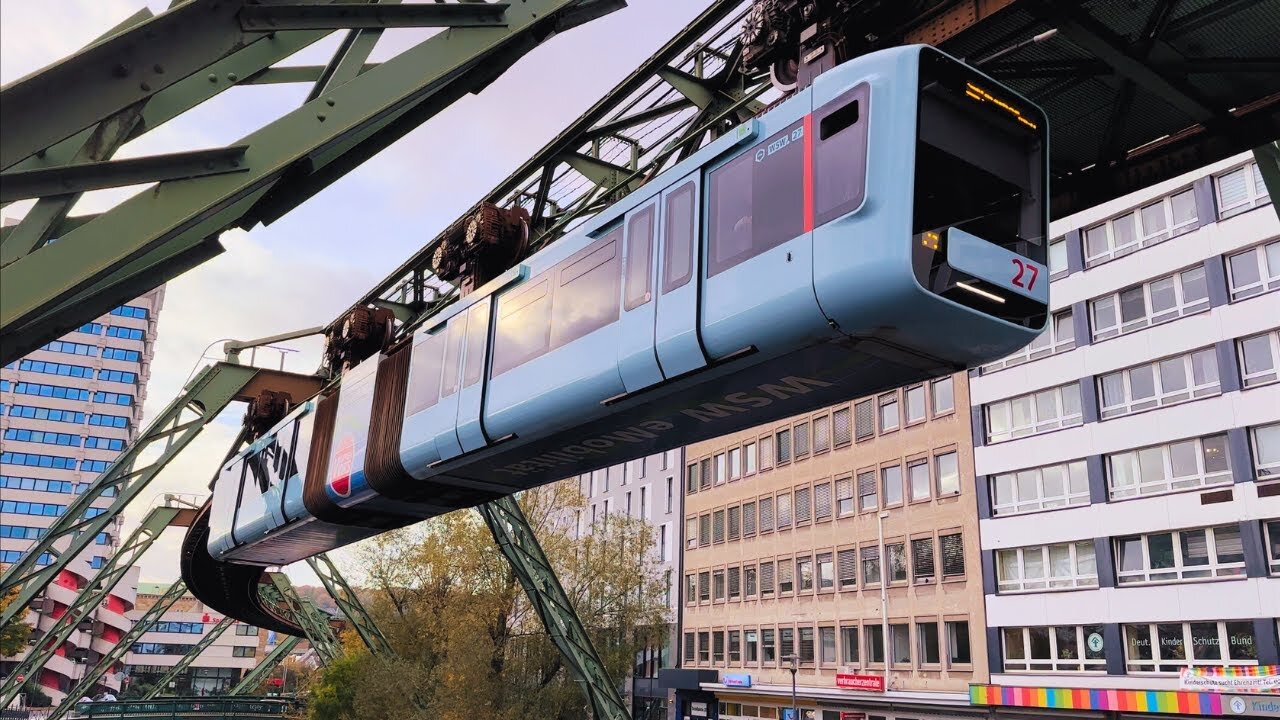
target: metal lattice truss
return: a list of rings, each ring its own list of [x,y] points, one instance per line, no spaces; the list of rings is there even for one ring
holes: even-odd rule
[[[20,677],[33,677],[80,627],[89,620],[91,613],[100,606],[123,577],[169,526],[188,526],[194,515],[194,510],[174,505],[152,508],[139,526],[124,542],[60,616],[46,629],[42,630],[32,650],[13,667],[0,687],[0,707],[7,707],[21,689]]]
[[[98,663],[86,671],[85,675],[67,693],[68,700],[60,704],[47,716],[47,720],[59,720],[75,707],[74,699],[88,695],[99,680],[115,666],[144,634],[149,631],[186,591],[186,587],[182,580],[174,582],[158,600],[138,619],[130,630],[126,632],[112,649],[100,659]]]
[[[340,658],[343,652],[340,642],[334,634],[329,621],[329,615],[316,606],[309,598],[301,598],[283,573],[267,573],[268,582],[262,584],[259,591],[262,597],[268,604],[285,609],[303,629],[309,641],[323,664],[327,665]]]
[[[19,224],[0,234],[0,364],[17,358],[86,321],[221,252],[218,236],[227,229],[271,223],[464,95],[481,89],[545,39],[624,6],[623,0],[523,0],[519,2],[408,4],[362,0],[185,0],[156,16],[142,10],[78,53],[0,89],[0,202],[40,198]],[[111,159],[123,145],[238,84],[311,83],[305,104],[227,147],[124,160]],[[375,66],[366,62],[384,27],[449,28]],[[158,182],[100,215],[68,216],[83,191]],[[275,67],[276,63],[342,28],[349,29],[333,58],[324,67]]]
[[[353,590],[343,577],[327,554],[321,554],[306,559],[308,564],[318,576],[326,589],[335,601],[339,609],[372,653],[378,656],[390,656],[393,652],[387,640]]]
[[[284,636],[276,646],[227,693],[231,697],[245,694],[253,690],[273,671],[276,666],[286,658],[301,641],[301,638],[293,636]]]
[[[235,618],[228,616],[222,619],[201,638],[164,676],[158,680],[142,699],[147,700],[153,699],[169,686],[180,675],[210,646],[219,638],[236,622]]]

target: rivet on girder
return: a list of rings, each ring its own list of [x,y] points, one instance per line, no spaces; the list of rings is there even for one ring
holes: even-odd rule
[[[238,76],[237,74],[233,72],[234,73],[228,73],[226,78],[230,81],[234,82],[238,80]]]
[[[163,66],[159,64],[155,64],[153,67],[153,71],[157,74],[163,74],[164,70]]]
[[[336,101],[332,98],[327,98],[325,102],[328,106],[333,107],[336,103]]]
[[[115,66],[112,70],[114,75],[121,78],[126,77],[130,73],[130,69],[128,65],[121,63]]]
[[[322,122],[325,121],[327,116],[323,113],[318,113],[316,116],[318,120]]]
[[[142,82],[139,86],[141,90],[145,92],[150,92],[151,88],[150,84],[146,82]]]
[[[214,73],[210,73],[207,77],[208,81],[212,83],[216,83],[218,79],[216,74]]]

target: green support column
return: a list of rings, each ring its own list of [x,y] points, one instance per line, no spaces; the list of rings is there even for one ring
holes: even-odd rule
[[[1263,181],[1272,202],[1273,211],[1280,217],[1280,140],[1276,141],[1254,149],[1254,156],[1259,166]]]
[[[510,564],[550,637],[561,653],[566,665],[582,686],[592,708],[595,720],[630,720],[629,712],[616,684],[609,675],[588,634],[536,538],[526,517],[513,495],[478,506],[478,510],[491,531],[500,549]]]
[[[301,642],[301,637],[287,636],[279,642],[273,650],[269,653],[252,669],[227,693],[231,696],[242,695],[256,688],[267,675]]]
[[[321,554],[307,559],[307,562],[317,575],[344,615],[372,653],[378,656],[390,656],[392,651],[387,640],[352,589],[326,554]]]
[[[45,720],[59,720],[75,707],[75,699],[88,695],[101,677],[109,671],[112,666],[119,662],[144,633],[148,632],[154,625],[186,591],[186,585],[180,580],[172,584],[169,588],[117,643],[92,669],[87,670],[83,678],[68,691],[67,700],[55,708]]]
[[[182,659],[169,670],[142,699],[149,700],[155,697],[184,671],[214,642],[229,628],[237,621],[234,617],[226,616],[217,624],[189,651],[184,655]]]
[[[95,539],[150,482],[259,372],[256,368],[220,363],[203,369],[189,385],[106,470],[94,480],[86,491],[78,495],[42,538],[0,576],[0,596],[19,588],[18,597],[0,615],[0,624],[7,624],[26,609],[31,600]],[[110,497],[114,497],[109,507],[96,517],[86,518],[85,514],[100,497]],[[36,561],[46,552],[52,556],[51,564],[41,568]]]
[[[17,677],[35,677],[36,671],[48,661],[87,617],[104,602],[110,592],[162,533],[184,510],[178,507],[165,506],[152,509],[140,525],[110,558],[49,629],[45,631],[30,651],[9,673],[0,685],[0,708],[8,706],[21,690],[22,684]]]
[[[264,584],[260,590],[262,597],[269,603],[285,606],[305,632],[309,641],[324,665],[330,664],[343,655],[341,645],[329,626],[329,616],[308,599],[299,597],[284,573],[269,573],[270,584]]]

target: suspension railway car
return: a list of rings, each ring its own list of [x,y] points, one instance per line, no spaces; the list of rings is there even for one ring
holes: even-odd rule
[[[309,399],[220,470],[210,513],[207,550],[217,561],[262,566],[285,564],[412,522],[582,472],[866,394],[988,362],[1024,346],[1044,329],[1047,305],[1047,126],[1044,112],[1006,87],[929,47],[911,45],[857,58],[821,75],[812,86],[721,137],[560,240],[460,300],[407,337],[348,370],[334,390]]]

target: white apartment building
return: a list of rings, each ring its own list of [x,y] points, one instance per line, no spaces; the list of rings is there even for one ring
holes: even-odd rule
[[[1178,689],[1180,669],[1190,666],[1254,666],[1280,663],[1277,620],[1280,610],[1280,225],[1252,156],[1241,155],[1052,223],[1050,254],[1052,323],[1045,335],[1019,354],[971,373],[970,385],[991,683],[1008,687]]]

